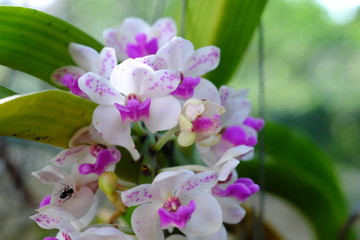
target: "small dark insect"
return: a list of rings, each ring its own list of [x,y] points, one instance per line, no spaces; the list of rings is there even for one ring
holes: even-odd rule
[[[71,185],[67,185],[62,183],[61,184],[65,186],[65,187],[61,189],[58,193],[54,194],[56,195],[60,193],[59,197],[64,200],[64,202],[71,198],[75,192]]]

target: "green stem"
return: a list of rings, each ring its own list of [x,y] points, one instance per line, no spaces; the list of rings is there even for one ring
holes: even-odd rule
[[[153,145],[152,149],[157,152],[159,152],[163,146],[167,143],[169,139],[173,137],[174,133],[178,131],[179,129],[179,127],[175,127],[171,129],[170,129],[162,135],[158,141]]]
[[[139,184],[150,183],[152,182],[155,176],[157,164],[154,152],[150,149],[151,143],[151,141],[148,137],[143,144],[141,152],[143,154],[142,161],[142,165],[140,170],[139,183]]]
[[[133,129],[139,137],[145,136],[146,134],[146,133],[142,126],[140,121],[136,122],[134,122],[133,125]]]

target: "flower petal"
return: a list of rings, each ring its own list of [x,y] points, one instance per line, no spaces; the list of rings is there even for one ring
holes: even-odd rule
[[[218,231],[222,225],[222,213],[220,205],[217,201],[210,193],[206,192],[197,192],[195,193],[189,194],[180,199],[183,205],[187,205],[192,200],[194,200],[196,205],[196,210],[192,215],[190,220],[186,224],[185,228],[179,229],[188,236],[202,236],[209,235]]]
[[[187,59],[193,54],[194,50],[193,44],[189,41],[185,39],[179,37],[175,37],[161,47],[156,54],[157,57],[164,60],[167,64],[166,68],[181,71],[183,71],[183,67]]]
[[[110,81],[113,87],[118,91],[125,95],[128,95],[134,93],[140,93],[140,87],[143,83],[143,81],[146,77],[152,75],[153,71],[151,67],[139,61],[132,59],[127,59],[120,64],[115,67],[112,72],[110,77]]]
[[[117,60],[116,56],[115,49],[107,47],[104,47],[100,53],[100,64],[97,70],[97,73],[101,76],[105,78],[109,79],[110,76],[112,71],[117,64]]]
[[[155,71],[161,70],[162,69],[166,69],[167,67],[167,65],[164,59],[160,58],[155,55],[150,55],[140,58],[135,59],[149,66]]]
[[[179,198],[183,195],[191,194],[192,193],[210,189],[217,183],[218,175],[215,171],[205,171],[207,172],[202,172],[194,175],[186,180],[179,188],[176,194]]]
[[[159,70],[144,79],[141,86],[140,91],[139,93],[141,97],[145,99],[148,98],[160,97],[168,95],[176,89],[180,82],[180,75],[178,71],[170,70]]]
[[[124,204],[124,205],[129,207],[139,205],[153,201],[154,196],[152,191],[151,190],[151,184],[143,184],[136,187],[130,189],[121,193],[121,197]]]
[[[219,231],[216,232],[210,235],[202,236],[189,236],[185,239],[190,240],[227,240],[227,232],[224,226],[223,224]],[[174,239],[173,239],[171,240],[176,240]]]
[[[67,75],[70,74],[73,79],[77,79],[81,76],[87,72],[78,67],[74,66],[65,66],[60,68],[59,68],[54,71],[51,76],[51,80],[55,83],[60,86],[65,86],[63,82],[63,78]]]
[[[175,97],[171,96],[152,98],[150,108],[150,115],[149,119],[144,122],[149,131],[153,133],[159,131],[166,130],[170,129],[174,127],[178,124],[179,118],[181,111],[181,106],[179,101]]]
[[[154,203],[149,203],[140,206],[135,209],[132,215],[131,220],[131,224],[136,235],[140,239],[150,239],[163,240],[164,236],[162,231],[160,227],[159,218],[157,210],[162,206]]]
[[[161,46],[175,36],[177,31],[176,26],[176,24],[172,18],[162,18],[158,20],[153,24],[152,28],[149,33],[149,39],[152,38],[156,38],[158,41],[159,46]]]
[[[70,177],[70,175],[66,172],[54,166],[50,165],[49,165],[47,166],[46,166],[40,170],[35,172],[32,172],[32,175],[38,178],[42,183],[47,184],[55,184],[57,183],[64,178]]]
[[[168,171],[162,172],[156,176],[154,180],[153,179],[153,184],[154,188],[160,189],[161,197],[166,200],[168,196],[174,195],[175,191],[178,191],[180,188],[184,183],[188,179],[194,175],[195,174],[191,171],[184,169],[180,169],[182,170],[172,171]]]
[[[98,67],[99,54],[97,51],[90,47],[83,45],[75,43],[70,43],[69,47],[69,51],[72,58],[76,64],[86,71],[96,71]]]
[[[218,103],[216,104],[221,104],[220,97],[220,95],[215,85],[207,79],[201,78],[200,84],[196,87],[195,86],[193,97],[196,98],[201,99],[205,99],[211,102]]]
[[[214,46],[209,46],[198,49],[194,52],[187,60],[186,58],[186,63],[183,67],[183,72],[184,76],[190,76],[195,77],[200,76],[214,69],[219,65],[220,57],[220,49]]]
[[[99,105],[94,111],[93,116],[93,120],[92,122],[94,127],[101,135],[105,142],[112,145],[117,145],[125,147],[131,154],[134,159],[136,160],[140,157],[138,152],[135,148],[135,145],[130,134],[131,133],[131,129],[129,124],[123,124],[119,113],[115,106],[107,106]]]
[[[80,145],[80,146],[73,147],[62,151],[56,156],[51,160],[54,164],[60,167],[65,167],[75,163],[77,160],[85,157],[85,155],[89,154],[89,146],[84,145]]]
[[[222,209],[223,219],[224,222],[231,224],[235,224],[239,222],[243,219],[246,214],[246,212],[241,206],[237,200],[231,198],[225,197],[226,198],[220,197],[216,197]]]
[[[115,102],[120,103],[124,102],[124,98],[119,92],[114,89],[109,80],[102,77],[92,72],[88,72],[79,78],[78,82],[80,89],[88,95],[92,101],[102,105],[111,105],[115,103]]]
[[[116,53],[117,59],[121,60],[122,61],[128,58],[127,54],[126,53],[126,45],[125,47],[126,42],[123,40],[121,40],[121,38],[125,38],[126,40],[126,37],[122,36],[120,36],[118,29],[112,28],[110,29],[106,29],[103,33],[103,38],[106,46],[114,48]]]

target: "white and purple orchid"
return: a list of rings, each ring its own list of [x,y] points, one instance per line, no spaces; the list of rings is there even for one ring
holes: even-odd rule
[[[128,148],[136,160],[139,156],[137,152],[134,153],[134,143],[130,134],[132,122],[143,121],[148,130],[153,133],[159,131],[171,129],[178,124],[178,120],[181,110],[181,106],[177,99],[168,94],[176,88],[180,81],[180,76],[176,71],[170,70],[164,70],[154,71],[147,65],[133,59],[129,59],[114,68],[109,81],[94,73],[88,73],[82,76],[79,80],[79,86],[81,90],[88,94],[91,100],[101,105],[94,110],[92,124],[101,135],[104,140],[110,144],[122,146]]]
[[[173,95],[180,99],[184,99],[185,100],[193,97],[194,93],[197,89],[197,95],[205,95],[210,96],[217,93],[216,87],[208,80],[199,78],[203,75],[213,70],[218,66],[220,58],[220,49],[214,46],[209,46],[201,48],[195,51],[192,43],[185,39],[178,37],[174,37],[160,48],[155,54],[144,57],[138,60],[150,66],[155,70],[168,69],[179,71],[181,77],[181,81],[177,88],[171,93]],[[213,97],[205,98],[211,101],[217,100],[217,96]]]
[[[156,53],[161,46],[175,36],[177,30],[175,22],[170,18],[163,18],[159,19],[151,26],[142,19],[130,17],[125,19],[120,28],[116,29],[114,28],[104,30],[103,36],[106,46],[112,47],[116,50],[116,54],[119,60],[123,61],[128,58],[135,58],[142,57]]]
[[[114,49],[107,47],[103,48],[101,52],[99,53],[92,48],[87,46],[75,43],[70,43],[68,49],[69,47],[69,52],[73,60],[78,66],[65,66],[57,69],[52,73],[51,77],[52,81],[61,86],[67,87],[74,94],[86,98],[88,98],[86,94],[79,89],[78,82],[79,77],[86,73],[90,71],[95,73],[105,78],[109,78],[113,68],[117,65],[117,60]]]
[[[197,174],[187,170],[181,170],[177,171],[169,171],[158,174],[155,178],[152,184],[144,184],[121,193],[122,199],[126,206],[135,206],[140,205],[133,213],[131,220],[134,232],[140,240],[147,239],[165,239],[162,230],[175,227],[188,236],[202,236],[217,232],[220,228],[222,224],[222,214],[221,209],[217,202],[209,191],[217,182],[218,177],[216,172],[205,172]]]

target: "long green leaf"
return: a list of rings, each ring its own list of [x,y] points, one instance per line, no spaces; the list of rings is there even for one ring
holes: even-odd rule
[[[1,114],[0,121],[0,136],[11,136],[45,143],[65,148],[68,147],[68,142],[72,135],[79,129],[90,124],[93,111],[97,104],[64,91],[54,90],[49,90],[30,94],[9,96],[0,100],[0,110]]]
[[[298,207],[308,218],[313,225],[319,239],[334,239],[340,231],[342,225],[345,221],[347,212],[347,207],[344,196],[340,189],[332,161],[314,143],[301,133],[278,125],[267,123],[265,130],[266,162],[265,166],[266,172],[266,191],[274,193],[288,200]],[[259,177],[259,163],[257,160],[248,162],[242,162],[238,168],[240,175],[250,177],[258,181]]]
[[[221,50],[221,59],[220,64],[217,69],[206,75],[215,85],[219,86],[228,82],[238,67],[250,42],[253,34],[259,22],[267,0],[188,0],[186,1],[174,1],[169,4],[177,4],[177,7],[171,6],[168,7],[169,11],[164,14],[170,14],[176,18],[179,25],[180,24],[179,15],[179,9],[182,9],[180,2],[186,2],[185,29],[185,38],[191,40],[197,49],[209,45],[217,45]]]
[[[71,41],[89,46],[99,51],[103,47],[100,43],[88,35],[77,28],[57,18],[33,9],[18,7],[0,6],[0,64],[7,66],[11,68],[25,72],[53,84],[50,80],[50,76],[55,69],[67,65],[75,65],[68,52],[68,46]]]

